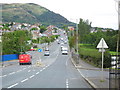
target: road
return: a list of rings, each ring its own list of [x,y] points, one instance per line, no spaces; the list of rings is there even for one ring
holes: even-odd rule
[[[32,51],[30,52],[33,58],[32,59],[32,65],[21,65],[17,64],[3,68],[2,71],[2,76],[0,76],[1,79],[2,77],[2,88],[90,88],[88,89],[92,88],[83,78],[76,68],[74,66],[71,61],[70,53],[70,51],[68,55],[62,55],[61,50],[61,45],[56,42],[58,41],[54,41],[49,47],[50,51],[50,56],[44,56],[44,52]],[[41,61],[41,65],[39,66],[35,63],[39,61]],[[68,44],[66,44],[64,45],[68,47],[69,49]]]

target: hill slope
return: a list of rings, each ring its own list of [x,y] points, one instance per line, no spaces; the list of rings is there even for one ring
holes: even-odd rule
[[[50,24],[59,26],[64,24],[69,25],[67,24],[75,25],[71,22],[70,22],[65,18],[59,14],[57,14],[45,8],[40,6],[41,5],[33,4],[34,3],[20,4],[17,3],[13,4],[2,4],[2,11],[1,10],[0,12],[2,12],[2,20],[4,22],[14,22],[27,23],[31,23],[31,24],[35,23]]]

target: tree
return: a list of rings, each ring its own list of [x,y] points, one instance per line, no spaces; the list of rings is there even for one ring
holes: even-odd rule
[[[40,28],[40,33],[42,33],[47,30],[45,26],[39,26]]]
[[[27,31],[18,30],[20,31],[9,32],[3,33],[3,39],[2,37],[3,45],[3,54],[14,54],[22,52],[21,51],[21,50],[24,51],[28,50],[30,47],[31,46],[27,44],[27,41],[30,40],[30,33],[26,30]],[[21,48],[22,46],[22,50]]]

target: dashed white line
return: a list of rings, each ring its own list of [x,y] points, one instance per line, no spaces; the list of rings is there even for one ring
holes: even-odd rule
[[[38,74],[39,74],[39,72],[35,73]]]
[[[69,88],[68,78],[67,80],[66,78],[66,88]]]
[[[47,68],[49,66],[44,66]]]
[[[21,70],[16,71],[19,72],[23,70]]]
[[[43,68],[43,70],[45,69],[47,68]]]
[[[27,71],[30,72],[32,70]]]
[[[9,73],[9,75],[15,74],[15,72],[11,72],[13,73]]]
[[[17,83],[15,84],[14,84],[8,87],[8,89],[13,87],[19,84]]]
[[[25,79],[20,82],[24,82],[28,80],[28,78]]]
[[[32,78],[36,75],[33,75],[28,78]]]
[[[8,75],[4,75],[1,77],[6,77]]]
[[[23,68],[24,71],[26,68]]]
[[[43,70],[40,70],[41,73]]]

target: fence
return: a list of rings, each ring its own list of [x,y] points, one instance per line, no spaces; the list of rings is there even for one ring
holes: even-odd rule
[[[111,56],[111,67],[109,73],[110,71],[109,76],[110,76],[109,79],[110,79],[109,82],[110,90],[114,90],[112,89],[116,90],[120,90],[120,56],[118,56],[118,60],[117,62],[117,58],[116,60],[117,56]]]
[[[20,55],[16,54],[9,54],[7,55],[2,55],[2,60],[0,61],[6,61],[18,59],[18,56]],[[0,55],[0,57],[1,57],[1,56]]]

